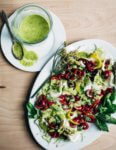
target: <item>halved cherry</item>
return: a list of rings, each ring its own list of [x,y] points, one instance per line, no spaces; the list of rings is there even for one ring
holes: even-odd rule
[[[110,60],[109,59],[105,61],[105,69],[108,69],[108,67],[110,64]]]
[[[89,127],[88,123],[86,122],[85,122],[81,124],[84,130],[87,130]]]
[[[102,72],[103,77],[106,79],[108,79],[111,75],[112,72],[109,70],[104,70],[106,71]]]
[[[93,89],[89,89],[86,91],[86,95],[90,98],[94,97],[94,93]]]
[[[49,135],[53,138],[57,138],[61,135],[57,132],[49,132]]]

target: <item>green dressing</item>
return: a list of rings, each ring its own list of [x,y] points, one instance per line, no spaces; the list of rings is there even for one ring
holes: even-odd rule
[[[33,66],[34,62],[30,60],[28,60],[24,58],[24,60],[23,58],[20,62],[23,66],[28,67]]]
[[[28,51],[24,48],[23,52],[24,50],[24,56],[22,60],[20,60],[20,62],[23,66],[28,67],[35,65],[34,64],[38,59],[38,58],[37,54],[33,51]]]
[[[43,17],[39,15],[34,14],[32,15],[26,16],[21,22],[21,23],[18,30],[18,34],[22,40],[28,43],[35,43],[41,41],[46,37],[47,37],[49,30],[49,25],[47,21]]]
[[[16,41],[15,41],[13,45],[12,50],[13,54],[16,59],[21,60],[23,57],[23,49],[20,43]]]

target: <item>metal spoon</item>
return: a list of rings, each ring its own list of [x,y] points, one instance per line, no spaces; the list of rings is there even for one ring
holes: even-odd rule
[[[22,59],[24,55],[22,43],[16,39],[15,38],[13,35],[11,30],[9,24],[5,11],[2,10],[1,15],[3,22],[6,23],[7,28],[11,38],[12,42],[12,53],[15,58],[19,60],[21,60]],[[19,48],[16,48],[17,47]]]

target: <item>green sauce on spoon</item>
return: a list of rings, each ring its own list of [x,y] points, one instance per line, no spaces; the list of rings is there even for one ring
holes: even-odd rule
[[[19,60],[23,59],[23,56],[24,54],[22,45],[20,43],[16,41],[14,41],[12,48],[12,52],[15,58]]]

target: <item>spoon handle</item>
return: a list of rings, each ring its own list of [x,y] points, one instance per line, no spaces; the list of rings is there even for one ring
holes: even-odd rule
[[[2,10],[1,15],[3,22],[7,24],[6,25],[7,27],[12,40],[13,42],[14,38],[14,37],[11,31],[7,17],[5,11]]]

